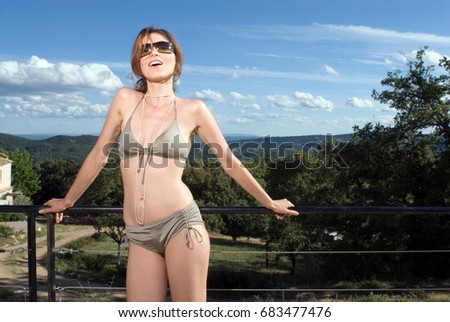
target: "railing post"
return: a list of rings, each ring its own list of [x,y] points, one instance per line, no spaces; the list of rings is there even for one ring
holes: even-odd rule
[[[28,280],[29,302],[37,302],[37,280],[36,257],[36,234],[35,213],[27,213],[27,241],[28,273]]]
[[[56,302],[56,296],[55,292],[56,286],[55,260],[55,255],[54,251],[55,245],[55,219],[53,214],[47,214],[47,254],[48,258],[47,263],[47,284],[48,302]]]

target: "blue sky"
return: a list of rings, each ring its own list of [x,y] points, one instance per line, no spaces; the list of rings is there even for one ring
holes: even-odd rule
[[[121,86],[134,86],[129,66],[131,46],[138,32],[149,24],[164,28],[172,32],[181,44],[186,58],[177,91],[177,96],[202,99],[211,108],[224,134],[248,134],[280,136],[351,133],[354,125],[363,125],[368,122],[391,123],[395,112],[371,98],[372,89],[382,90],[380,82],[390,70],[405,69],[405,63],[419,49],[429,45],[428,62],[437,65],[439,58],[450,55],[450,0],[409,1],[309,0],[232,0],[166,1],[134,0],[72,0],[0,0],[0,132],[14,134],[99,134],[114,92]]]

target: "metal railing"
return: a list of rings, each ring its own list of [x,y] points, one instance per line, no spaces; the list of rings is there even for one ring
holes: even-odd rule
[[[313,206],[295,207],[295,209],[305,215],[323,214],[330,215],[346,214],[361,215],[365,214],[402,215],[450,215],[450,207],[395,207],[375,206],[371,207],[349,206],[333,206],[329,207]],[[28,259],[28,300],[34,302],[38,300],[37,291],[37,279],[36,236],[36,218],[41,207],[36,205],[28,206],[0,206],[0,220],[3,213],[22,213],[26,214],[27,222],[27,246],[26,251]],[[55,261],[56,257],[55,252],[55,217],[51,214],[46,217],[47,231],[47,300],[51,302],[56,300],[56,278]],[[200,206],[200,210],[202,214],[272,214],[272,212],[263,207],[218,207]],[[123,208],[115,206],[79,206],[68,209],[65,213],[73,217],[77,217],[88,214],[95,215],[117,213],[122,213]],[[351,251],[326,251],[299,251],[294,253],[299,254],[310,254],[314,253],[319,254],[341,254],[384,253],[450,253],[450,250],[418,250],[388,251],[390,250],[370,251],[359,250]],[[291,289],[288,291],[308,292],[323,291],[323,289],[309,289]],[[357,291],[360,289],[329,289],[341,292]],[[435,288],[432,290],[450,292],[450,288]],[[8,252],[12,253],[16,251],[9,251],[0,249],[0,252]],[[259,291],[257,290],[249,289],[241,291]],[[263,251],[266,254],[271,252]]]

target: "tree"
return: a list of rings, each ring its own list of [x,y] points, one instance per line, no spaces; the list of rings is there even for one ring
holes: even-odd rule
[[[417,133],[427,129],[432,129],[437,136],[442,136],[448,148],[450,145],[450,61],[444,56],[440,61],[439,66],[443,67],[447,74],[435,75],[435,65],[425,65],[425,58],[428,47],[425,47],[417,52],[415,61],[409,61],[407,64],[408,68],[405,77],[400,69],[389,73],[386,78],[381,81],[381,85],[392,88],[389,90],[385,90],[381,92],[374,90],[372,95],[374,99],[378,100],[382,103],[387,103],[398,112],[395,119],[397,127],[401,128],[405,134]]]
[[[102,169],[102,170],[90,186],[82,196],[77,203],[81,205],[122,205],[124,196],[122,180],[121,177],[119,164],[120,160],[110,155],[108,166]]]
[[[427,46],[416,52],[416,59],[407,63],[408,70],[404,73],[400,70],[388,73],[386,78],[381,81],[382,85],[390,88],[379,92],[373,91],[373,98],[383,103],[387,103],[398,112],[395,118],[395,123],[393,129],[398,135],[397,140],[403,153],[407,155],[409,164],[404,164],[406,171],[403,172],[404,178],[408,178],[412,184],[410,194],[414,199],[415,204],[434,205],[442,205],[449,204],[448,196],[450,191],[450,63],[447,57],[443,57],[439,62],[439,66],[445,73],[439,74],[434,65],[426,65]]]
[[[37,172],[39,173],[41,180],[41,190],[34,195],[35,202],[41,204],[52,198],[59,198],[64,197],[79,170],[79,164],[73,161],[55,160],[48,160],[36,165]]]
[[[349,187],[349,198],[356,204],[371,205],[440,206],[449,204],[450,170],[450,133],[449,128],[450,112],[450,63],[444,56],[439,65],[444,68],[446,75],[437,75],[435,67],[425,65],[426,47],[416,53],[416,61],[409,61],[406,76],[399,70],[389,73],[381,84],[390,88],[381,92],[373,91],[373,98],[387,104],[398,111],[394,126],[388,127],[377,124],[366,124],[363,128],[355,127],[354,135],[343,158],[351,165],[347,175]],[[333,230],[343,237],[333,245],[345,249],[447,249],[449,244],[448,231],[449,222],[447,217],[437,215],[418,218],[414,216],[395,216],[346,218],[342,216],[337,216]],[[400,268],[405,269],[414,276],[435,276],[448,274],[448,260],[442,257],[426,259],[408,256],[395,271],[403,273]],[[340,267],[341,272],[352,276],[357,268],[376,267],[377,262],[382,263],[382,258],[373,257],[361,267],[358,263]],[[371,276],[360,274],[361,279]],[[371,269],[375,275],[377,270]],[[391,269],[396,266],[390,264]]]
[[[323,150],[313,150],[318,153],[305,153],[299,152],[285,158],[280,158],[271,165],[266,178],[268,191],[274,198],[282,198],[286,197],[298,206],[312,205],[317,206],[326,206],[345,203],[346,199],[346,194],[345,190],[335,185],[340,184],[339,178],[341,171],[347,171],[346,169],[330,162],[330,155],[324,153],[325,143],[321,145]],[[294,252],[309,250],[322,250],[327,248],[331,237],[329,228],[331,217],[301,215],[297,217],[273,222],[269,227],[264,238],[267,250],[286,252],[283,256],[287,256],[291,262],[291,274],[295,273],[298,260],[300,256]],[[323,260],[308,256],[300,258],[314,266],[317,273]]]
[[[125,225],[121,214],[107,214],[99,217],[96,222],[95,227],[98,232],[104,234],[114,240],[117,244],[117,256],[116,263],[118,267],[121,265],[121,246],[125,241],[126,238]]]
[[[30,155],[26,150],[22,152],[17,149],[12,152],[3,151],[10,156],[8,157],[13,161],[12,172],[12,184],[15,191],[20,191],[26,196],[30,197],[36,193],[40,188],[40,181],[39,176],[34,169],[33,165],[33,161]]]
[[[296,270],[298,254],[295,252],[308,248],[309,241],[302,228],[300,220],[284,220],[280,221],[273,219],[271,220],[273,221],[264,238],[266,250],[280,252],[284,256],[288,257],[291,263],[291,274],[294,275]]]
[[[185,170],[183,178],[184,182],[188,185],[195,199],[199,205],[214,206],[254,206],[258,203],[246,192],[230,177],[224,171],[216,159],[206,159],[199,161],[191,161]],[[205,216],[205,223],[211,231],[220,232],[230,236],[235,240],[239,237],[261,237],[267,224],[266,216],[254,216],[243,214],[234,214],[232,215],[226,215],[209,217]],[[257,165],[247,164],[249,169],[260,183],[264,186],[263,177],[265,172],[262,164]]]
[[[35,198],[38,203],[43,203],[52,198],[63,198],[74,181],[81,165],[73,161],[55,160],[49,160],[41,163],[36,166],[37,170],[40,175],[42,183],[42,189],[36,193]],[[121,205],[123,201],[123,187],[117,160],[113,160],[108,168],[104,168],[86,191],[76,203],[80,205]],[[112,166],[114,161],[117,166]]]

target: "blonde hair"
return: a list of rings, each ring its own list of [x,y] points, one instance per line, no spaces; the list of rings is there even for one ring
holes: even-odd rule
[[[144,77],[140,66],[141,48],[143,38],[148,37],[153,33],[158,33],[164,37],[172,44],[174,53],[176,58],[174,73],[174,86],[175,88],[175,83],[179,78],[181,74],[182,67],[183,61],[183,55],[181,47],[173,35],[165,29],[157,28],[150,26],[149,27],[142,29],[137,36],[133,45],[131,55],[131,64],[132,72],[138,79],[135,83],[135,89],[146,94],[147,90],[147,83]]]

